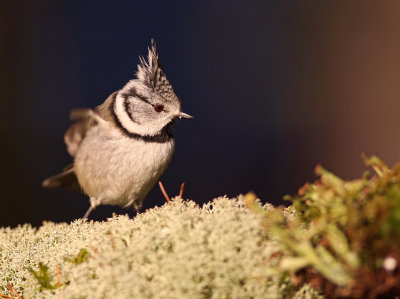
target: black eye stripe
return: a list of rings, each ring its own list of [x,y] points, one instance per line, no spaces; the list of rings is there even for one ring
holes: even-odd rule
[[[145,102],[153,106],[154,106],[154,105],[150,103],[147,99],[147,98],[144,97],[138,94],[135,94],[137,95],[133,95],[136,97],[144,102]]]
[[[125,108],[129,115],[132,120],[133,120],[133,118],[129,111],[128,106],[129,106],[128,102],[128,98],[131,97],[135,97],[140,100],[150,105],[154,108],[160,106],[163,108],[159,111],[156,109],[154,109],[158,112],[159,112],[163,111],[167,112],[164,105],[160,104],[153,104],[149,102],[147,98],[137,93],[136,89],[135,88],[131,88],[128,92],[122,94],[122,95],[125,99]]]
[[[122,95],[127,98],[128,97],[135,97],[142,101],[151,105],[154,106],[154,105],[149,102],[146,97],[143,96],[139,94],[138,93],[136,89],[132,87],[127,92]]]
[[[139,122],[135,120],[129,108],[129,97],[130,96],[126,95],[124,97],[123,95],[124,101],[124,105],[125,111],[131,120],[136,123],[140,124]]]
[[[165,106],[161,104],[153,104],[148,101],[147,98],[144,97],[138,94],[134,94],[136,95],[129,95],[135,97],[136,97],[146,103],[147,103],[153,107],[154,107],[157,112],[166,111]],[[161,110],[156,109],[156,107],[162,107]]]

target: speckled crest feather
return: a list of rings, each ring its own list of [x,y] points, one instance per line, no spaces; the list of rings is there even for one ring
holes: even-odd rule
[[[147,62],[144,57],[140,57],[140,64],[138,64],[137,78],[152,89],[156,93],[166,100],[170,100],[172,98],[176,99],[177,98],[170,83],[167,78],[165,73],[160,63],[158,54],[154,40],[151,40],[151,46],[148,50],[148,55]]]

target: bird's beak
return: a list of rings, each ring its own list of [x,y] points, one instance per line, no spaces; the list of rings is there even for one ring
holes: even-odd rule
[[[194,117],[188,114],[181,112],[180,112],[179,116],[180,120],[182,118],[193,119]]]

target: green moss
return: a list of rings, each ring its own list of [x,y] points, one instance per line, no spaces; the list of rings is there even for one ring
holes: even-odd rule
[[[89,253],[86,249],[82,248],[76,256],[71,258],[72,257],[66,257],[65,260],[72,263],[76,265],[80,264],[84,262],[88,259],[89,255]]]
[[[38,270],[36,271],[29,267],[28,270],[33,276],[39,285],[39,290],[41,291],[45,289],[52,290],[57,288],[57,284],[52,284],[53,277],[50,275],[49,271],[49,267],[40,262],[39,262],[38,266]]]
[[[398,267],[400,260],[400,163],[389,169],[378,157],[374,156],[370,158],[364,157],[367,165],[371,167],[375,174],[367,170],[360,179],[348,181],[341,179],[320,166],[316,167],[316,174],[320,176],[319,180],[300,189],[298,195],[284,197],[293,203],[288,210],[276,209],[272,214],[264,215],[264,225],[271,236],[276,238],[281,249],[280,270],[289,272],[300,281],[313,282],[314,286],[324,291],[328,297],[363,297],[390,296],[400,293],[400,287],[397,282],[400,278],[399,272],[384,268],[383,262],[387,257]],[[248,200],[251,207],[257,205],[250,196]],[[253,212],[260,209],[252,207]]]

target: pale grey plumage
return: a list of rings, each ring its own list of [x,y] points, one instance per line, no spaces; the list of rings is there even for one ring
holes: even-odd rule
[[[106,101],[95,109],[79,109],[71,111],[71,119],[76,122],[66,131],[64,138],[68,151],[74,158],[74,164],[64,169],[63,173],[45,180],[42,186],[52,188],[63,188],[72,190],[81,189],[90,197],[91,206],[85,217],[99,204],[118,205],[124,207],[132,206],[139,210],[145,197],[168,166],[174,150],[175,143],[171,130],[171,126],[176,118],[191,118],[191,116],[182,112],[180,102],[166,76],[160,64],[155,45],[153,41],[146,60],[140,57],[137,74],[137,78],[130,81],[120,90],[110,95]]]

